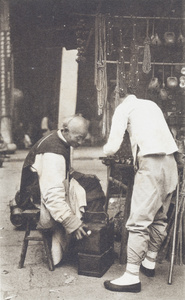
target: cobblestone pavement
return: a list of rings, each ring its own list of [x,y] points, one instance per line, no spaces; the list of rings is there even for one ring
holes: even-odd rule
[[[165,261],[161,264],[157,264],[156,273],[156,277],[152,278],[147,278],[141,274],[142,290],[139,294],[110,292],[104,289],[103,282],[108,279],[112,279],[121,275],[125,269],[125,266],[119,264],[119,260],[117,257],[114,263],[111,267],[101,278],[78,275],[77,270],[77,265],[74,261],[68,262],[57,268],[52,272],[48,270],[45,254],[41,242],[31,242],[29,246],[25,262],[24,268],[18,270],[18,264],[24,232],[21,230],[16,230],[9,220],[9,202],[14,196],[19,187],[22,163],[28,151],[17,151],[3,162],[3,166],[0,170],[0,200],[1,198],[0,212],[1,216],[0,221],[0,246],[1,268],[1,300],[13,299],[20,300],[43,300],[57,299],[68,300],[95,300],[104,299],[118,300],[125,299],[130,300],[134,299],[141,300],[168,300],[185,299],[185,267],[176,265],[174,267],[172,286],[167,284],[169,263]],[[81,172],[95,174],[100,178],[103,189],[106,190],[106,168],[97,157],[102,156],[101,149],[97,148],[83,148],[74,151],[73,167]],[[119,243],[115,243],[115,251],[119,257]]]

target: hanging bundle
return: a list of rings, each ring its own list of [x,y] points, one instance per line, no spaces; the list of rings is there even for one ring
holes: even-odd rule
[[[180,23],[180,30],[179,35],[177,39],[177,41],[179,44],[183,44],[185,42],[185,38],[182,33],[182,28]]]
[[[144,55],[142,69],[144,73],[148,74],[150,72],[151,68],[151,61],[150,44],[150,39],[148,34],[149,26],[149,20],[147,20],[146,39],[145,37],[144,44]]]
[[[106,59],[106,47],[105,26],[105,17],[100,14],[96,17],[95,26],[95,77],[95,84],[97,91],[98,112],[98,115],[101,115],[103,113],[103,109],[107,99],[107,80]]]
[[[160,39],[158,33],[157,35],[157,31],[156,33],[154,27],[155,21],[154,19],[153,24],[153,26],[151,38],[151,44],[156,46],[160,46],[162,43]]]

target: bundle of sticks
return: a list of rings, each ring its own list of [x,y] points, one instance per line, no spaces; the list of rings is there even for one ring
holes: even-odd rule
[[[172,282],[172,276],[173,268],[174,264],[182,265],[185,264],[185,165],[178,168],[179,170],[179,178],[177,187],[176,192],[174,196],[174,201],[172,201],[172,205],[170,210],[167,228],[167,236],[162,245],[159,257],[159,261],[166,259],[170,261],[170,266],[168,282],[170,285]]]

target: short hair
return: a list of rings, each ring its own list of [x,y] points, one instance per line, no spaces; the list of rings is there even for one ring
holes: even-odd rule
[[[89,121],[83,117],[81,113],[78,114],[75,114],[64,118],[63,122],[62,123],[62,129],[68,129],[68,127],[71,121],[75,119],[75,118],[79,118],[85,122],[83,123],[86,123],[88,129],[89,125]]]
[[[130,94],[134,94],[134,96],[136,92],[135,89],[130,86],[125,86],[125,88],[120,90],[119,93],[120,98],[124,98],[126,95]]]
[[[72,115],[65,117],[62,123],[62,127],[63,126],[67,127],[70,122],[75,118],[79,116],[82,117],[82,114],[76,114]]]

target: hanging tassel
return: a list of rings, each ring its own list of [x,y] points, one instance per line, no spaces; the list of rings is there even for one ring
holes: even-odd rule
[[[96,28],[95,49],[95,67],[95,83],[97,91],[98,114],[99,115],[103,114],[103,109],[105,104],[107,100],[107,81],[106,60],[106,42],[105,17],[103,17],[100,13],[96,18],[95,28]]]
[[[144,55],[142,69],[144,73],[148,74],[151,70],[151,61],[150,44],[150,39],[148,35],[149,24],[149,20],[147,20],[147,28],[146,37],[144,43]]]
[[[144,55],[142,69],[144,73],[148,74],[151,70],[151,61],[150,46],[150,42],[146,41],[145,40],[144,49]]]

